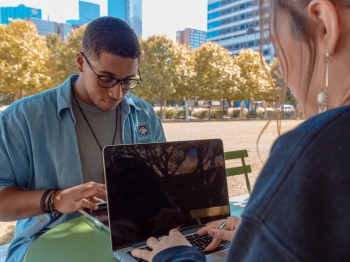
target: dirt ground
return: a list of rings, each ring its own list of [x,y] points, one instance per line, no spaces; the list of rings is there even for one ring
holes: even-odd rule
[[[259,142],[257,151],[257,141],[258,137],[267,121],[213,121],[209,122],[167,122],[163,123],[166,137],[168,141],[183,140],[189,140],[211,138],[222,138],[225,151],[248,149],[248,157],[245,164],[252,166],[252,173],[248,175],[252,186],[254,186],[256,180],[269,154],[270,149],[274,141],[278,136],[276,122],[271,122],[269,126],[263,134]],[[230,197],[248,193],[247,192],[244,176],[228,177],[228,185]],[[0,245],[9,243],[13,237],[13,231],[15,226],[15,222],[0,222]],[[302,120],[283,120],[281,126],[282,132],[289,131],[302,123]],[[234,162],[229,165],[236,165]]]

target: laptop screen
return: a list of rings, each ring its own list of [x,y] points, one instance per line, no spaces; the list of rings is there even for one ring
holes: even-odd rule
[[[145,241],[151,236],[157,237],[168,234],[169,230],[177,227],[186,228],[200,225],[229,216],[229,203],[222,141],[218,138],[208,140],[202,140],[111,146],[104,147],[104,158],[110,231],[113,250],[139,242]]]

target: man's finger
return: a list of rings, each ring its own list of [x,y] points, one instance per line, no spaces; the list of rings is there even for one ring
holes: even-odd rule
[[[131,251],[131,254],[136,257],[149,261],[151,261],[151,251],[138,249],[135,249]]]
[[[90,187],[90,189],[84,191],[82,195],[82,198],[87,198],[85,199],[98,196],[102,197],[106,197],[106,190],[101,187]]]
[[[80,209],[86,208],[85,207],[93,210],[97,210],[98,209],[98,205],[97,207],[96,203],[94,203],[86,199],[82,199],[81,201],[81,205]]]
[[[92,197],[91,200],[91,202],[98,203],[106,203],[106,201],[97,197]]]

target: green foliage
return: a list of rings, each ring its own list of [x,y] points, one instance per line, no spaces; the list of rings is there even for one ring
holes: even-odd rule
[[[12,20],[10,25],[0,25],[0,93],[6,94],[12,101],[29,95],[35,94],[58,85],[64,81],[68,76],[74,73],[79,73],[76,67],[75,58],[77,51],[81,50],[81,43],[83,34],[86,26],[76,29],[70,34],[69,33],[65,42],[62,42],[59,35],[51,34],[46,37],[39,35],[34,24],[29,21],[21,20]]]
[[[209,110],[201,110],[196,112],[197,116],[196,116],[193,112],[192,115],[198,117],[199,119],[203,119],[208,118],[209,114]]]
[[[211,111],[211,117],[217,119],[222,119],[223,117],[223,116],[227,115],[227,110],[217,109],[215,109]]]
[[[7,94],[14,100],[43,91],[51,87],[51,78],[48,74],[48,63],[50,56],[50,51],[47,46],[45,37],[39,35],[34,24],[28,21],[22,20],[11,20],[9,25],[0,25],[0,93]]]
[[[287,87],[281,75],[280,69],[277,58],[275,58],[271,64],[270,67],[270,73],[275,85],[277,91],[280,91],[285,92],[282,90],[286,89],[285,93],[279,95],[282,95],[281,99],[283,99],[283,102],[278,103],[278,105],[285,103],[296,105],[297,102],[292,92],[289,87]]]
[[[208,42],[191,52],[187,46],[176,43],[164,36],[152,36],[145,40],[140,39],[142,53],[140,67],[143,82],[131,92],[144,99],[159,104],[161,118],[185,118],[185,110],[169,111],[163,112],[163,108],[169,100],[177,104],[189,99],[196,100],[219,100],[226,99],[226,101],[249,100],[259,100],[274,101],[274,95],[272,91],[281,88],[282,79],[278,71],[277,60],[271,64],[271,74],[274,80],[272,81],[267,78],[260,63],[259,53],[249,50],[242,50],[240,54],[233,58],[228,50],[217,44]],[[12,101],[25,96],[37,93],[60,84],[70,75],[79,73],[76,66],[76,53],[83,48],[81,44],[86,25],[74,30],[62,41],[59,35],[51,34],[46,37],[38,35],[36,28],[30,21],[13,20],[9,25],[0,25],[0,91],[6,99]],[[208,110],[203,110],[199,112],[191,112],[193,117],[204,118],[208,117]],[[212,110],[212,117],[220,118],[229,112],[223,112]],[[290,90],[286,100],[290,103],[295,104]],[[269,65],[265,65],[269,71]]]
[[[136,95],[147,100],[153,100],[158,99],[160,103],[162,119],[163,117],[162,110],[168,100],[179,99],[179,90],[180,86],[185,86],[185,74],[187,74],[186,61],[188,60],[186,48],[161,35],[162,36],[151,36],[146,40],[140,40],[140,42],[142,53],[140,69],[142,76],[142,83],[132,92]]]
[[[185,109],[179,109],[178,111],[177,109],[177,114],[175,118],[178,119],[184,119],[185,117]]]
[[[240,68],[240,75],[237,87],[237,92],[235,96],[235,100],[249,100],[247,101],[257,100],[274,101],[274,90],[270,83],[269,79],[264,70],[260,60],[260,56],[259,52],[254,51],[251,49],[244,50],[242,49],[238,56],[234,57],[235,64]],[[265,63],[265,67],[269,70],[269,65]]]
[[[64,45],[65,45],[63,41],[61,40],[61,36],[58,34],[48,34],[46,38],[47,45],[51,52],[49,62],[48,60],[49,75],[51,76],[52,82],[52,86],[57,86],[62,83],[65,79],[65,76],[64,71],[60,70],[60,56]]]
[[[213,100],[218,100],[226,98],[231,99],[235,94],[237,86],[237,80],[240,74],[240,70],[235,64],[228,50],[217,44],[211,42],[207,42],[194,50],[192,54],[195,73],[194,80],[194,84],[196,88],[196,92],[192,95],[198,99]]]
[[[69,33],[61,49],[57,58],[57,70],[61,72],[63,80],[67,78],[72,74],[79,74],[79,72],[76,65],[76,56],[77,52],[82,50],[82,41],[83,35],[87,25],[84,25],[80,27],[80,28],[72,30],[72,33]]]
[[[177,111],[174,109],[166,109],[165,113],[166,119],[172,119],[176,118],[177,114]]]
[[[239,117],[240,113],[240,110],[242,109],[238,108],[237,109],[233,109],[229,115],[232,117],[237,118],[235,117]]]

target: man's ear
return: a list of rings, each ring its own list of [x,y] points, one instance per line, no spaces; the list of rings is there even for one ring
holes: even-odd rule
[[[320,28],[317,32],[317,37],[321,42],[321,49],[322,47],[324,52],[326,49],[332,54],[334,53],[337,47],[338,41],[340,37],[340,31],[339,15],[336,7],[331,1],[325,0],[312,0],[308,6],[308,14],[311,18],[315,20],[316,23],[320,23]]]
[[[84,60],[83,56],[80,51],[78,53],[77,51],[76,58],[76,64],[79,71],[80,72],[82,73],[83,71]]]

